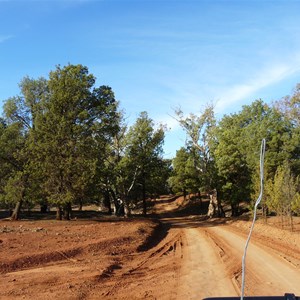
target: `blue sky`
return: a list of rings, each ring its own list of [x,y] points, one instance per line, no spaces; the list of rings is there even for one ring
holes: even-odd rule
[[[267,102],[271,102],[291,93],[296,84],[300,82],[300,1],[228,0],[215,1],[165,0],[54,0],[50,1],[42,0],[30,1],[0,0],[0,102],[19,93],[18,84],[25,75],[35,78],[45,76],[58,64],[65,65],[69,63],[86,65],[97,78],[97,85],[110,85],[126,114],[131,124],[141,111],[147,111],[154,121],[166,124],[172,129],[166,134],[165,147],[165,157],[172,157],[179,148],[184,145],[185,137],[174,119],[174,109],[180,106],[185,113],[200,113],[206,103],[213,101],[216,106],[217,117],[240,110],[242,106],[260,98]]]

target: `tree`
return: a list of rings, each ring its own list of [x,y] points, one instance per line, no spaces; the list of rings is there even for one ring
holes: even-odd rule
[[[288,216],[291,221],[291,227],[293,230],[293,224],[292,220],[293,212],[297,212],[299,209],[299,199],[298,184],[295,178],[292,174],[289,166],[287,162],[285,162],[284,165],[278,167],[273,180],[268,180],[266,187],[267,195],[266,204],[270,211],[275,211],[278,216],[281,216],[283,226],[283,217]]]
[[[116,215],[118,213],[120,204],[118,200],[120,196],[120,192],[122,189],[120,186],[121,179],[124,175],[122,171],[121,162],[125,152],[126,144],[126,138],[127,126],[124,122],[124,115],[122,111],[121,111],[116,119],[118,126],[118,130],[115,130],[112,136],[110,143],[107,143],[105,150],[101,154],[102,159],[98,159],[97,170],[97,181],[95,185],[98,189],[93,189],[99,196],[99,191],[103,196],[103,200],[102,202],[107,209],[109,214],[112,214],[111,199],[114,203]]]
[[[300,196],[299,189],[293,200],[291,208],[292,208],[292,212],[293,212],[299,216],[300,214]],[[299,188],[299,177],[298,179],[298,190]]]
[[[259,146],[262,139],[266,137],[267,149],[265,159],[265,179],[273,178],[277,168],[280,165],[286,160],[291,160],[294,156],[293,151],[293,147],[290,142],[293,132],[293,125],[275,109],[266,104],[261,100],[257,100],[250,105],[244,106],[241,112],[229,115],[222,118],[216,131],[216,137],[217,141],[215,151],[215,155],[216,163],[221,180],[221,191],[225,196],[224,200],[228,201],[232,206],[232,214],[238,214],[239,201],[249,201],[251,197],[256,200],[259,188],[255,181],[257,177],[259,165]],[[234,212],[235,208],[238,211]]]
[[[155,168],[152,169],[151,176],[148,182],[148,192],[153,196],[168,194],[170,193],[170,188],[168,182],[168,178],[170,177],[172,170],[172,160],[170,159],[159,158],[155,167]]]
[[[186,148],[182,147],[181,149],[176,152],[176,155],[172,162],[173,168],[172,174],[169,179],[169,183],[171,187],[174,192],[182,192],[185,198],[188,192],[198,192],[201,185],[199,175],[195,166],[195,161],[200,158],[195,156]]]
[[[16,123],[9,125],[2,119],[0,121],[0,200],[3,206],[11,210],[13,204],[14,206],[18,201],[15,199],[11,200],[6,193],[8,183],[11,177],[16,176],[16,173],[21,172],[23,168],[23,162],[19,158],[19,153],[24,145],[24,141],[23,136],[21,132],[21,127]],[[18,218],[18,215],[15,214],[14,218]],[[16,188],[12,186],[12,190],[15,190]]]
[[[172,160],[172,164],[173,168],[171,176],[168,181],[171,188],[173,192],[182,192],[185,196],[187,192],[187,185],[186,180],[188,176],[188,174],[186,174],[186,170],[185,166],[188,159],[188,155],[187,151],[183,146],[182,148],[176,151],[176,155],[174,159]]]
[[[275,108],[279,110],[283,115],[292,121],[295,126],[299,127],[300,125],[300,83],[298,83],[295,88],[292,94],[284,97],[274,103]]]
[[[134,125],[130,127],[126,137],[127,141],[127,146],[124,158],[122,162],[124,167],[130,175],[125,177],[135,180],[129,185],[136,188],[140,185],[143,205],[143,214],[145,215],[147,211],[146,196],[148,189],[148,183],[149,186],[155,172],[160,166],[163,151],[162,147],[164,140],[164,128],[161,126],[155,130],[153,120],[149,118],[147,112],[141,112]]]
[[[286,150],[291,154],[289,159],[291,168],[293,172],[299,174],[300,170],[300,108],[300,84],[297,84],[292,94],[281,99],[275,102],[274,105],[275,109],[291,124],[292,128],[292,133],[288,140],[286,144]]]
[[[217,144],[214,154],[219,177],[219,181],[218,185],[219,195],[224,201],[230,203],[232,211],[232,215],[235,216],[239,214],[239,205],[240,201],[249,197],[251,180],[250,171],[246,161],[246,158],[241,150],[241,145],[242,127],[237,115],[231,115],[223,118],[220,122],[218,129],[216,130]]]
[[[9,123],[18,123],[22,125],[24,132],[29,133],[30,129],[34,129],[37,115],[42,112],[44,103],[49,96],[48,89],[48,83],[46,79],[42,77],[37,79],[36,80],[28,77],[24,77],[21,81],[19,85],[21,93],[20,96],[13,97],[6,100],[4,107],[5,116],[9,121]]]
[[[194,155],[194,165],[195,169],[198,173],[198,177],[200,178],[201,186],[199,186],[199,190],[201,188],[207,191],[215,188],[214,183],[215,172],[214,163],[212,156],[211,149],[211,144],[213,137],[213,131],[216,125],[216,121],[214,115],[214,110],[213,105],[208,105],[205,109],[203,113],[198,116],[194,114],[190,114],[188,117],[184,117],[183,112],[179,109],[175,111],[177,119],[181,126],[186,132],[188,137],[187,146],[191,151]]]
[[[95,80],[93,75],[89,73],[87,67],[80,65],[69,65],[62,68],[58,66],[55,71],[50,72],[48,87],[50,96],[46,102],[43,112],[37,119],[36,125],[37,141],[34,151],[37,160],[36,167],[42,170],[43,184],[49,202],[57,206],[57,218],[61,219],[61,208],[65,218],[69,219],[71,215],[71,204],[78,200],[78,197],[83,197],[95,179],[97,165],[101,162],[101,154],[117,127],[115,120],[117,115],[117,103],[110,87],[104,86],[94,88]]]
[[[12,172],[8,181],[4,189],[5,195],[4,199],[8,202],[16,205],[11,218],[17,220],[25,197],[27,202],[34,202],[38,199],[34,194],[29,182],[37,182],[38,180],[30,170],[30,166],[32,159],[32,148],[35,142],[34,137],[36,117],[42,108],[42,104],[47,96],[47,82],[43,77],[36,80],[25,77],[19,85],[21,92],[20,96],[9,98],[5,103],[4,108],[5,118],[7,125],[3,133],[2,137],[6,144],[2,149],[9,149],[9,151],[4,151],[3,156],[11,165]]]
[[[107,86],[95,87],[95,77],[89,73],[87,67],[80,65],[69,65],[64,67],[58,66],[55,71],[50,72],[49,79],[40,78],[36,80],[25,77],[20,84],[21,95],[7,99],[4,107],[5,119],[0,130],[0,146],[2,150],[2,160],[6,162],[3,177],[1,188],[5,195],[3,201],[16,204],[16,208],[12,218],[17,219],[24,200],[34,203],[42,202],[48,202],[57,206],[58,218],[61,218],[61,209],[63,209],[65,218],[70,219],[71,204],[76,203],[80,204],[89,197],[94,198],[104,193],[103,185],[99,184],[102,180],[108,146],[111,142],[112,138],[119,129],[119,122],[118,103],[111,88]],[[9,165],[12,171],[6,171]]]

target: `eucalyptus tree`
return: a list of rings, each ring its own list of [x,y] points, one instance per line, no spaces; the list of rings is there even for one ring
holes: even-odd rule
[[[292,93],[292,95],[288,95],[275,102],[274,105],[276,109],[277,109],[284,114],[283,115],[293,122],[293,124],[297,126],[298,128],[300,125],[300,83],[298,83],[294,89]]]
[[[115,119],[117,127],[115,131],[114,129],[109,143],[106,143],[106,147],[98,154],[99,156],[97,167],[97,173],[96,180],[93,191],[99,196],[99,194],[103,196],[102,198],[102,202],[107,209],[110,214],[112,213],[112,209],[111,204],[113,201],[115,208],[115,213],[117,213],[119,207],[119,203],[118,198],[120,197],[121,189],[120,185],[121,179],[124,175],[121,165],[122,158],[123,159],[126,146],[126,138],[127,126],[124,121],[124,114],[121,110]]]
[[[216,121],[214,115],[214,109],[213,105],[207,105],[203,112],[198,115],[191,114],[187,117],[184,116],[183,112],[179,109],[175,111],[177,120],[181,126],[187,134],[187,147],[193,150],[191,152],[194,156],[194,165],[195,169],[198,173],[199,181],[201,182],[201,186],[199,186],[199,191],[200,189],[208,191],[216,187],[214,182],[215,174],[214,162],[211,150],[212,143],[214,138],[213,131],[216,125]]]

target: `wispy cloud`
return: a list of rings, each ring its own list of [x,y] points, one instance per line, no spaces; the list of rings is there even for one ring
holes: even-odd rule
[[[0,43],[2,43],[14,37],[11,35],[0,35]]]
[[[215,112],[221,115],[229,111],[236,110],[236,106],[240,106],[246,104],[255,97],[259,98],[263,96],[264,89],[280,83],[286,80],[290,77],[300,72],[300,55],[290,55],[291,59],[281,62],[274,60],[268,62],[262,67],[251,71],[247,77],[242,71],[239,79],[237,76],[230,76],[230,70],[220,69],[221,76],[216,76],[216,81],[209,80],[205,81],[201,78],[202,74],[197,74],[198,70],[194,70],[189,73],[184,71],[179,75],[171,70],[157,72],[156,79],[152,79],[159,81],[170,93],[166,96],[165,101],[161,101],[160,108],[171,111],[170,115],[174,115],[174,108],[181,107],[182,111],[187,114],[191,112],[200,113],[203,107],[206,103],[211,102],[215,103]],[[173,130],[177,130],[178,126],[175,119],[166,115],[162,117],[156,116],[160,121],[167,124]],[[223,78],[227,76],[228,80],[222,81],[217,79],[220,77]],[[279,93],[278,97],[284,96]]]
[[[259,71],[255,74],[246,82],[235,85],[225,90],[220,91],[217,102],[216,107],[216,111],[220,113],[240,101],[245,101],[247,97],[249,97],[265,87],[273,85],[300,71],[300,57],[296,57],[293,62],[283,63],[279,63]]]

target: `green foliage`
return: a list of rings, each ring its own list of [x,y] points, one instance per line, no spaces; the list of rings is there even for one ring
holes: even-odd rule
[[[215,131],[217,142],[214,153],[221,185],[220,191],[223,198],[234,206],[241,201],[250,201],[251,196],[255,200],[260,187],[255,182],[259,166],[259,146],[262,138],[266,138],[267,144],[267,149],[265,159],[265,179],[273,178],[278,166],[282,165],[287,160],[292,160],[296,153],[295,148],[291,143],[291,139],[293,135],[293,125],[274,108],[267,105],[261,100],[257,100],[248,106],[244,106],[242,112],[223,117]]]
[[[189,152],[186,148],[182,148],[176,152],[176,156],[172,162],[173,166],[173,170],[172,175],[169,179],[170,186],[174,192],[183,192],[184,194],[187,192],[198,192],[200,188],[200,180],[199,175],[195,166],[195,160],[200,158],[196,156],[190,150]]]
[[[211,151],[214,141],[214,133],[216,122],[214,115],[214,109],[212,105],[208,105],[202,113],[198,116],[191,113],[188,117],[184,117],[183,112],[179,109],[175,112],[181,126],[186,132],[188,137],[187,146],[191,154],[188,164],[195,170],[190,169],[191,173],[189,179],[193,178],[194,183],[198,185],[197,191],[202,190],[208,191],[215,188],[215,166]]]
[[[24,173],[19,171],[20,172],[15,172],[13,176],[9,177],[6,184],[4,188],[5,196],[5,200],[7,203],[14,204],[21,200],[21,201],[24,200],[25,186]]]
[[[299,127],[300,123],[300,83],[298,83],[295,88],[292,95],[286,96],[281,99],[280,100],[275,102],[275,107],[288,119],[296,126],[294,127]]]
[[[104,166],[99,171],[99,177],[98,186],[101,186],[104,191],[109,194],[116,204],[118,196],[124,201],[128,211],[137,204],[141,198],[144,203],[144,214],[146,210],[145,201],[146,196],[158,194],[167,190],[166,182],[170,171],[170,161],[162,159],[162,146],[164,138],[164,129],[161,125],[155,130],[153,121],[148,117],[147,113],[142,112],[136,122],[128,129],[124,122],[122,114],[119,115],[119,130],[115,132],[105,151]]]
[[[69,65],[63,68],[58,66],[55,71],[50,72],[49,80],[43,79],[34,80],[27,77],[20,82],[21,96],[11,98],[6,101],[4,108],[7,125],[0,130],[0,146],[3,154],[3,158],[9,165],[14,167],[3,185],[7,201],[11,202],[24,201],[18,195],[26,196],[30,202],[40,202],[47,201],[55,205],[63,205],[74,202],[90,193],[90,188],[99,180],[97,171],[103,166],[103,158],[105,150],[113,135],[118,129],[118,104],[110,87],[106,86],[94,87],[95,79],[93,75],[89,74],[86,67],[79,65]],[[12,190],[14,185],[21,186],[21,178],[24,191],[20,194],[17,189]]]
[[[27,132],[35,126],[35,119],[39,113],[43,110],[43,104],[46,100],[49,95],[48,90],[48,81],[44,78],[40,78],[36,80],[26,77],[20,82],[19,86],[21,91],[21,96],[12,97],[7,100],[4,105],[4,110],[7,120],[11,123],[20,123],[22,126],[24,131]]]
[[[9,120],[1,120],[0,127],[0,161],[1,165],[0,170],[0,194],[1,192],[0,201],[2,202],[2,206],[11,208],[14,205],[18,203],[18,201],[23,201],[24,192],[20,190],[25,190],[26,180],[27,176],[25,176],[26,163],[28,162],[26,155],[26,138],[24,134],[22,124],[18,122],[17,123],[9,122]]]
[[[68,65],[63,67],[59,66],[49,74],[49,78],[32,79],[26,76],[20,83],[20,95],[6,99],[4,106],[4,117],[0,121],[0,200],[5,207],[16,205],[16,217],[22,203],[47,203],[67,208],[74,204],[80,204],[84,202],[117,199],[120,195],[127,204],[132,203],[136,205],[142,198],[144,214],[147,210],[145,197],[168,191],[168,183],[173,191],[182,193],[205,191],[216,189],[220,198],[231,205],[233,214],[238,214],[239,202],[256,199],[259,188],[259,146],[262,138],[266,138],[265,175],[267,193],[264,198],[265,206],[279,214],[300,214],[299,184],[295,177],[300,174],[300,134],[299,111],[300,88],[298,84],[292,95],[282,99],[271,106],[260,100],[255,101],[250,105],[244,106],[240,112],[225,116],[217,123],[215,119],[213,107],[209,104],[200,115],[190,114],[185,118],[181,110],[175,111],[178,121],[187,134],[187,146],[177,151],[176,156],[172,161],[163,159],[163,147],[165,127],[156,125],[146,112],[141,113],[134,124],[128,129],[124,122],[123,112],[118,111],[118,103],[110,86],[95,86],[96,80],[87,67],[80,65]]]
[[[116,128],[117,106],[113,93],[109,87],[92,88],[95,82],[94,76],[88,73],[88,69],[80,65],[75,66],[69,65],[63,68],[58,66],[56,70],[50,73],[50,78],[48,84],[50,96],[46,103],[44,112],[37,120],[36,132],[37,140],[35,152],[42,170],[44,181],[43,186],[50,202],[57,205],[59,204],[72,203],[77,200],[79,196],[83,196],[94,181],[98,170],[102,164],[101,155]]]
[[[155,165],[155,168],[153,168],[153,172],[151,172],[151,176],[149,181],[147,185],[147,188],[150,195],[159,195],[168,194],[170,193],[170,189],[168,183],[168,178],[170,177],[172,170],[172,161],[169,159],[158,158],[158,159]]]
[[[300,193],[298,192],[295,196],[291,204],[291,206],[292,212],[293,212],[298,215],[300,215]]]
[[[243,152],[243,146],[242,144],[243,136],[241,123],[238,115],[233,115],[231,116],[225,116],[221,121],[216,131],[215,131],[218,142],[214,150],[214,156],[216,160],[216,166],[218,171],[219,181],[218,188],[221,199],[231,204],[232,208],[232,214],[234,215],[238,214],[238,208],[240,201],[245,200],[249,197],[251,180],[249,167],[246,161],[246,157]]]
[[[286,163],[283,165],[278,167],[273,180],[268,180],[266,186],[266,191],[267,195],[266,204],[270,211],[276,212],[277,215],[289,215],[293,212],[297,213],[299,210],[299,199],[300,195],[297,190],[298,184],[291,172],[289,165]]]
[[[162,160],[164,136],[164,127],[160,126],[155,130],[153,121],[146,112],[141,112],[134,125],[130,127],[126,137],[126,143],[127,145],[122,163],[124,167],[128,172],[126,177],[130,178],[131,183],[130,186],[134,187],[135,193],[140,192],[143,200],[143,212],[145,215],[147,210],[146,203],[146,195],[149,190],[148,187],[154,187],[154,183],[157,178],[157,174],[162,164]],[[131,180],[134,179],[135,183]]]

